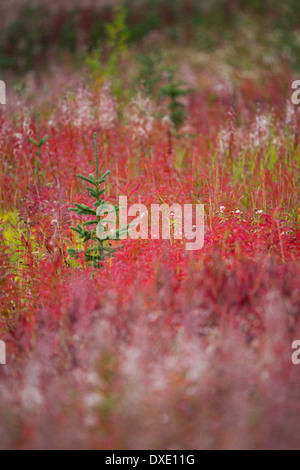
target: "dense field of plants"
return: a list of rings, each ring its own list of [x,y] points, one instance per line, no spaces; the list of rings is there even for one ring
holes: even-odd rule
[[[299,109],[291,103],[291,84],[297,75],[294,61],[260,39],[256,21],[241,12],[240,44],[233,37],[217,38],[202,48],[193,41],[180,42],[186,28],[174,21],[177,37],[152,30],[144,39],[131,40],[126,9],[118,9],[104,26],[106,41],[73,55],[69,51],[55,49],[46,74],[38,67],[39,55],[27,47],[28,62],[20,62],[18,50],[9,55],[9,33],[3,42],[11,62],[2,63],[7,89],[7,106],[0,106],[0,339],[7,344],[7,366],[0,366],[0,449],[300,449],[300,366],[292,364],[292,343],[300,338],[300,283],[299,236],[300,130]],[[91,192],[77,175],[95,174],[94,136],[97,132],[99,176],[110,170],[104,181],[105,199],[117,205],[120,195],[126,195],[130,204],[205,204],[205,245],[200,251],[186,252],[184,240],[138,240],[110,241],[115,254],[99,264],[90,262],[78,233],[70,228],[83,221],[81,216],[68,210],[76,203],[91,205]],[[36,71],[21,75],[15,73],[34,65]],[[71,257],[73,249],[80,255]]]

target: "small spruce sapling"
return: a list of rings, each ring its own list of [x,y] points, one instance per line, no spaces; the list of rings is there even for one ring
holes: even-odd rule
[[[87,264],[96,268],[103,268],[103,262],[107,257],[111,257],[116,250],[110,246],[109,241],[114,240],[120,241],[120,235],[128,232],[128,226],[117,230],[109,231],[106,224],[110,221],[105,220],[105,224],[102,225],[102,235],[101,239],[97,237],[97,228],[103,219],[100,217],[106,213],[114,212],[106,209],[109,203],[101,198],[106,189],[99,189],[105,183],[110,171],[106,171],[99,179],[99,162],[97,144],[97,132],[94,136],[95,146],[95,160],[96,168],[95,177],[91,174],[87,177],[80,175],[76,176],[94,187],[87,187],[90,196],[96,200],[93,204],[94,209],[84,204],[75,203],[75,208],[69,208],[69,212],[75,212],[79,215],[88,216],[93,216],[92,220],[88,220],[81,225],[79,224],[75,227],[71,225],[71,229],[78,234],[83,244],[87,244],[88,248],[83,251],[72,248],[67,251],[73,258],[78,259],[80,253],[84,252]],[[114,208],[115,214],[119,212],[120,208],[116,205]],[[92,226],[96,228],[91,229]]]
[[[38,158],[38,160],[36,160],[36,166],[35,168],[36,172],[39,168],[37,167],[41,164],[42,158],[42,148],[45,143],[50,139],[50,136],[46,135],[43,137],[41,137],[40,124],[40,113],[37,113],[37,119],[36,117],[37,125],[37,140],[33,139],[29,137],[30,144],[31,142],[37,149],[36,154]]]
[[[167,84],[162,86],[160,90],[161,96],[169,99],[169,105],[170,119],[175,130],[178,131],[185,122],[186,118],[185,106],[181,103],[180,98],[181,98],[190,94],[192,90],[184,88],[184,82],[176,82],[174,75],[174,69],[167,69]]]

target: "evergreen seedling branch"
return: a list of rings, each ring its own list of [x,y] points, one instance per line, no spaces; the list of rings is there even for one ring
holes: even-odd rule
[[[95,146],[95,177],[91,173],[88,177],[81,175],[77,175],[78,178],[90,184],[87,189],[91,198],[95,199],[92,208],[84,204],[74,203],[75,207],[69,209],[70,212],[75,212],[81,216],[93,216],[93,218],[75,226],[71,226],[71,229],[78,234],[82,244],[87,245],[85,251],[72,248],[67,251],[73,258],[78,259],[80,253],[84,252],[87,264],[99,268],[103,266],[103,262],[106,257],[111,257],[117,249],[111,247],[110,240],[120,240],[120,235],[128,232],[128,226],[117,230],[109,231],[107,225],[110,221],[105,219],[104,223],[102,216],[112,212],[118,213],[120,209],[116,204],[113,210],[108,210],[108,205],[111,209],[111,204],[100,198],[105,193],[105,189],[100,189],[105,182],[111,171],[106,171],[99,179],[99,160],[97,144],[97,132],[94,136]],[[97,235],[97,227],[101,226],[101,239]]]

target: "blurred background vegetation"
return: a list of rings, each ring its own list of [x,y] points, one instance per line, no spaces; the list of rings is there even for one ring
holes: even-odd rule
[[[229,63],[239,66],[241,59],[261,61],[263,66],[270,68],[281,63],[296,71],[300,69],[300,33],[299,29],[300,9],[299,0],[220,0],[140,0],[124,0],[122,4],[126,13],[126,43],[135,48],[144,48],[146,43],[150,49],[170,44],[191,48],[198,51],[211,54],[218,50],[226,49]],[[115,18],[115,7],[119,2],[112,0],[62,0],[49,2],[45,0],[0,0],[0,72],[8,71],[19,74],[32,70],[46,70],[50,61],[79,62],[88,55],[95,57],[95,52],[101,48],[101,55],[104,59],[108,48],[111,54],[110,43],[114,40],[112,31],[107,27]]]

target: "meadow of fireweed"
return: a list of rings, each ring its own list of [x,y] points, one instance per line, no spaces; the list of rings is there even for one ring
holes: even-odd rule
[[[185,99],[188,119],[180,131],[171,133],[167,108],[156,109],[156,103],[139,91],[120,113],[108,83],[92,87],[74,83],[71,92],[69,78],[57,74],[50,84],[51,99],[39,89],[32,99],[33,81],[29,86],[28,94],[41,114],[39,121],[29,110],[27,96],[11,96],[5,108],[0,109],[0,197],[1,201],[0,260],[0,337],[7,345],[7,366],[0,366],[0,448],[27,449],[264,449],[299,448],[300,417],[300,367],[292,364],[292,342],[300,339],[299,244],[299,121],[297,109],[281,92],[279,80],[273,79],[262,87],[246,81],[239,86],[234,98],[224,84],[215,81]],[[126,195],[130,204],[205,204],[205,243],[202,250],[188,253],[182,240],[124,240],[123,246],[99,270],[87,265],[83,256],[74,261],[67,255],[70,247],[80,247],[80,241],[70,229],[79,219],[67,210],[75,201],[87,205],[90,196],[75,175],[92,173],[94,169],[93,134],[98,133],[99,171],[111,170],[105,189],[111,203],[116,204],[120,195]],[[38,140],[38,133],[49,138],[38,152],[32,142]]]

